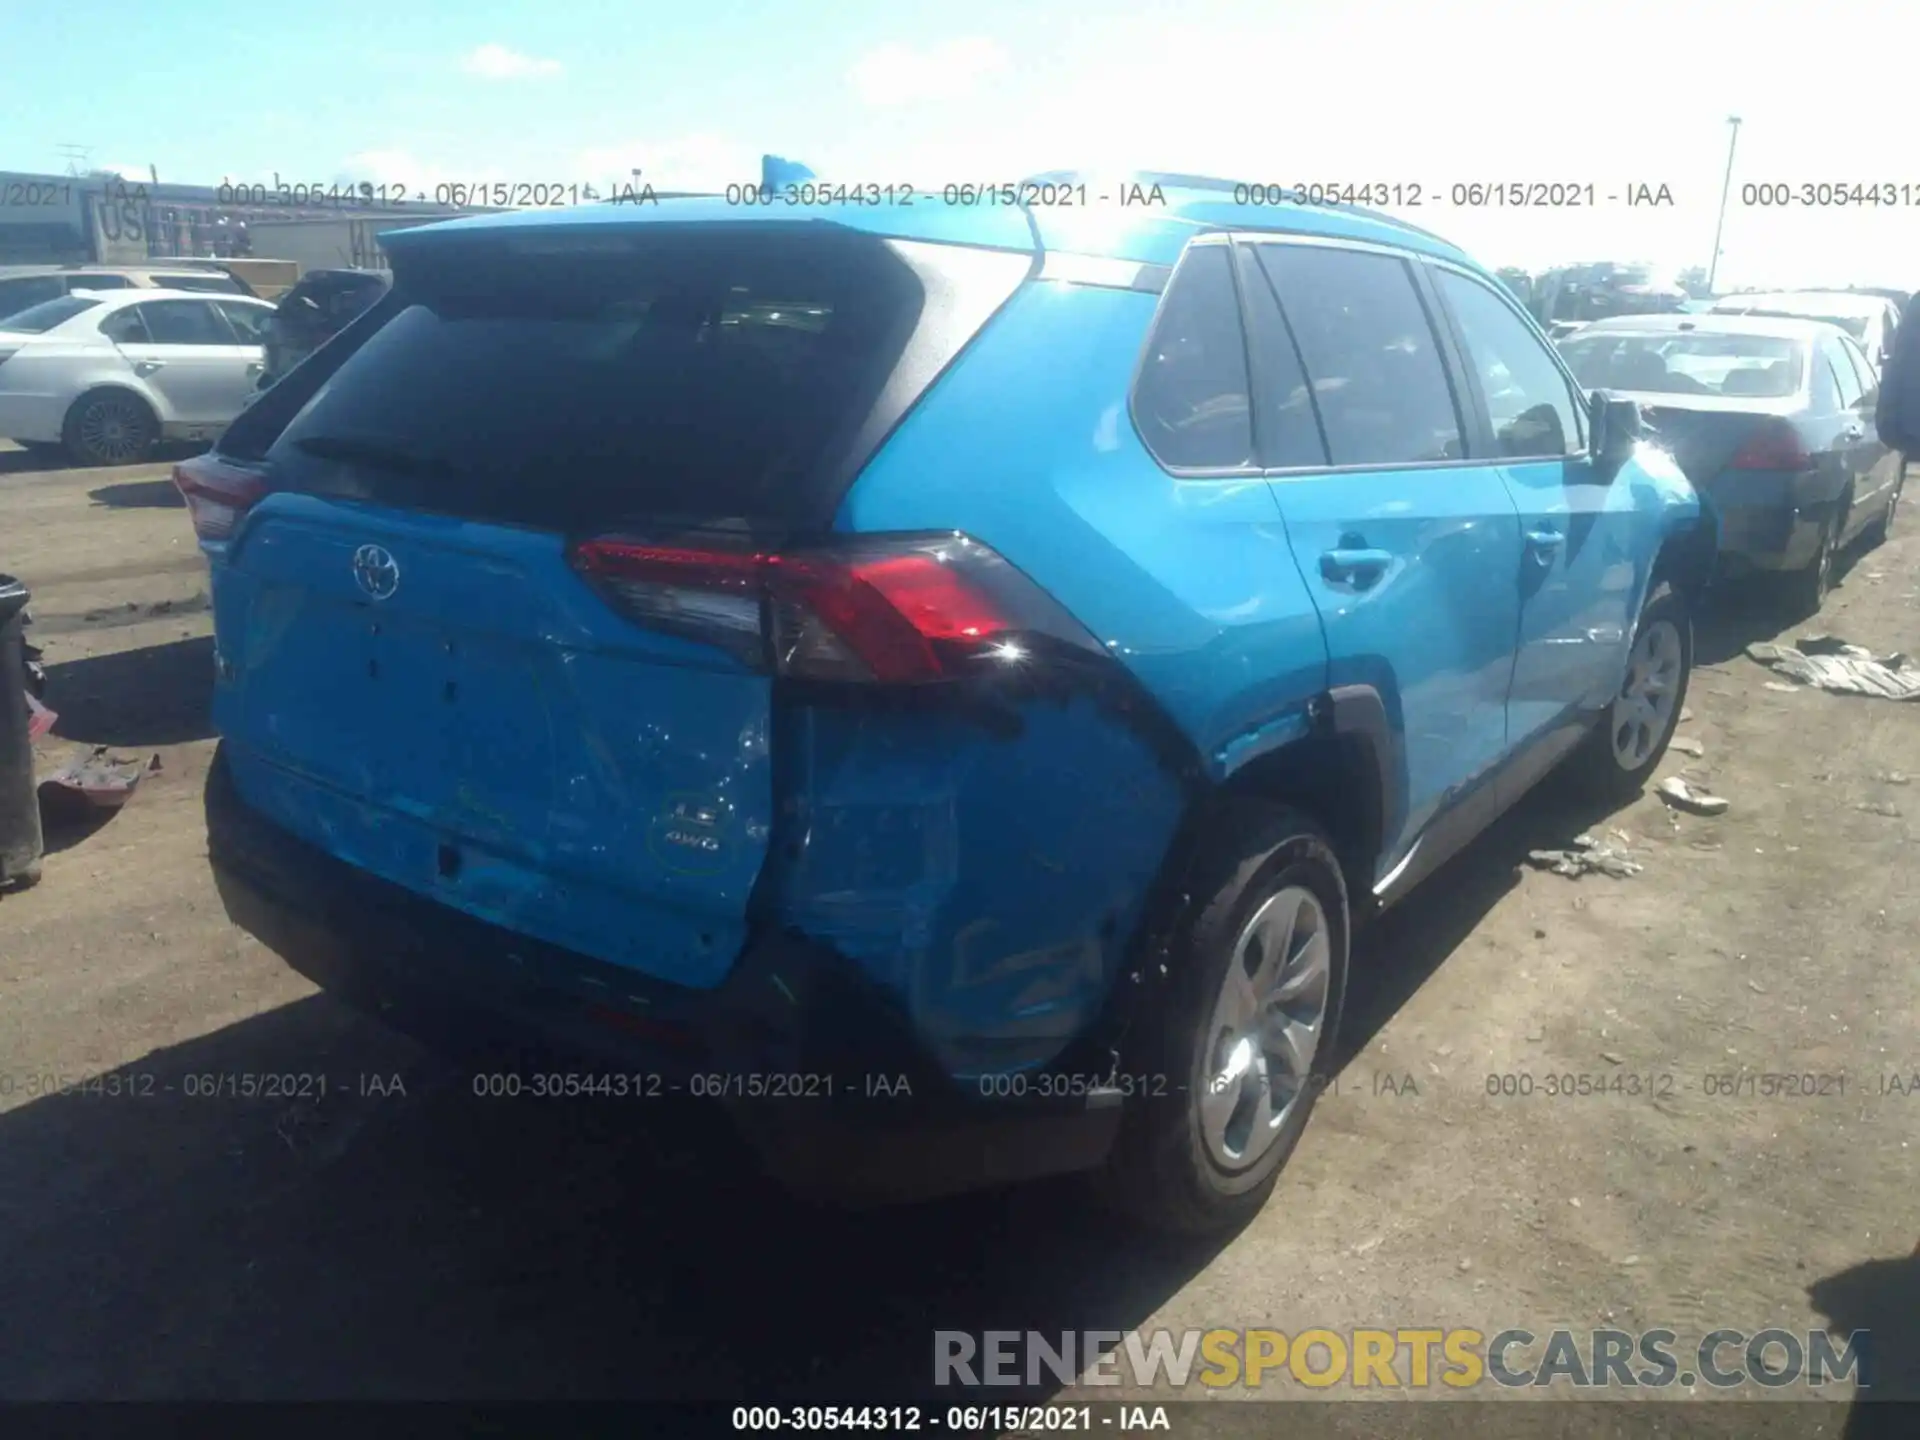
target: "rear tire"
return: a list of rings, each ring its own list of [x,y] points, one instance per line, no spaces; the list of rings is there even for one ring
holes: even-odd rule
[[[1131,1219],[1153,1230],[1194,1236],[1243,1225],[1262,1208],[1307,1125],[1314,1102],[1325,1087],[1347,981],[1350,914],[1341,866],[1323,829],[1297,809],[1239,799],[1224,805],[1207,832],[1189,890],[1197,903],[1169,945],[1170,984],[1124,1068],[1148,1090],[1127,1100],[1118,1140],[1097,1181],[1106,1200]]]
[[[90,467],[132,465],[149,457],[159,436],[159,422],[150,407],[138,396],[124,390],[106,389],[80,396],[69,410],[63,426],[63,442],[68,455],[79,465]]]
[[[1833,577],[1841,525],[1841,514],[1837,512],[1823,525],[1818,551],[1808,565],[1788,575],[1784,590],[1784,598],[1796,618],[1809,618],[1819,613],[1833,586]]]
[[[1900,474],[1896,477],[1885,509],[1869,528],[1867,532],[1869,545],[1876,548],[1889,538],[1904,487],[1905,469],[1903,464]]]
[[[1640,613],[1620,691],[1584,743],[1566,759],[1564,775],[1586,797],[1610,803],[1624,803],[1638,795],[1660,765],[1678,724],[1690,680],[1694,650],[1690,607],[1685,596],[1665,582],[1657,582]]]

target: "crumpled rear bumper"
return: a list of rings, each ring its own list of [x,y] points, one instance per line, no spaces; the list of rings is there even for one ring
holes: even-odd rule
[[[640,1124],[648,1106],[718,1101],[774,1175],[802,1193],[855,1204],[904,1201],[1095,1168],[1110,1150],[1121,1114],[1118,1093],[994,1099],[948,1076],[927,1054],[898,1010],[859,968],[807,937],[770,932],[753,937],[724,984],[708,992],[672,986],[467,916],[357,869],[283,830],[247,807],[232,783],[223,747],[209,773],[206,794],[209,857],[228,916],[324,990],[450,1055],[514,1055],[526,1073],[616,1077]]]

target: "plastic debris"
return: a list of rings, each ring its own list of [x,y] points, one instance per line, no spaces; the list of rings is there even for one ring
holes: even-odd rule
[[[1834,693],[1907,701],[1920,699],[1920,672],[1903,653],[1880,655],[1831,635],[1814,635],[1801,638],[1792,648],[1757,642],[1746,647],[1749,658],[1797,682]]]
[[[46,777],[40,784],[39,791],[43,806],[78,803],[94,810],[117,810],[126,803],[141,780],[154,767],[151,761],[127,760],[111,757],[108,746],[97,746],[86,755]]]
[[[1701,742],[1690,737],[1674,736],[1669,743],[1669,749],[1698,759],[1704,755],[1704,748]]]
[[[1529,851],[1528,862],[1534,866],[1568,878],[1577,878],[1589,874],[1600,874],[1615,878],[1629,878],[1640,873],[1644,867],[1622,848],[1600,843],[1589,835],[1581,835],[1567,848]]]
[[[1729,809],[1729,801],[1698,789],[1682,778],[1676,776],[1663,779],[1656,788],[1656,793],[1670,806],[1700,815],[1709,816],[1724,814]]]

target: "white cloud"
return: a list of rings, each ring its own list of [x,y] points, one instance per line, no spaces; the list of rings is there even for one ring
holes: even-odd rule
[[[500,44],[490,43],[479,46],[464,58],[461,66],[468,74],[487,80],[509,80],[552,77],[561,73],[564,67],[558,60],[525,55]]]
[[[857,94],[870,106],[891,107],[925,101],[953,101],[972,95],[985,79],[1007,68],[1007,55],[996,42],[982,38],[956,38],[922,48],[888,42],[862,54],[847,75]]]

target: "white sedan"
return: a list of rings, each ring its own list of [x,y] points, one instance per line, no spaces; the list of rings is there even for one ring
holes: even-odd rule
[[[153,289],[108,292],[77,291],[0,318],[0,435],[32,448],[61,448],[82,465],[124,465],[144,460],[158,440],[214,440],[248,403],[263,368],[265,330],[275,306],[255,298]]]

